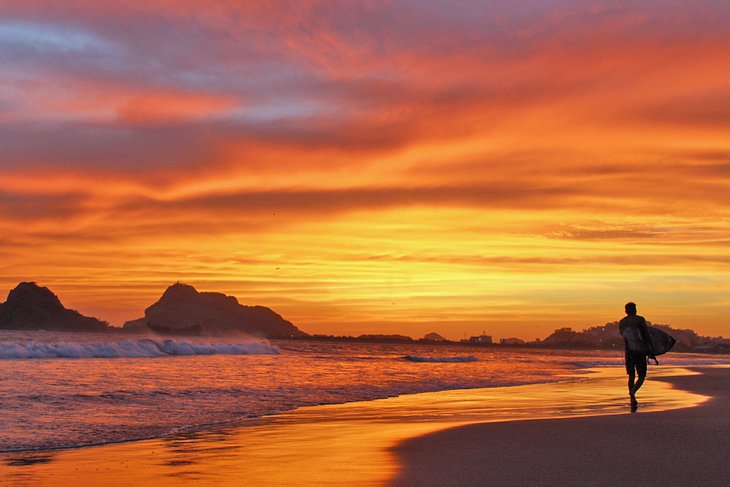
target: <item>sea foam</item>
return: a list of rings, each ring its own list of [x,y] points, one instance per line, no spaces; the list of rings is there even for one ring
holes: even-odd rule
[[[169,339],[160,340],[146,339],[102,342],[0,342],[0,359],[69,358],[144,358],[187,355],[211,355],[218,354],[237,355],[260,354],[278,354],[278,349],[264,342],[232,343],[205,343],[182,340],[178,341]]]

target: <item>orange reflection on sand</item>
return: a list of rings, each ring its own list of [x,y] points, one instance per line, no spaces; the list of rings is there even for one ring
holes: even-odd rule
[[[592,369],[588,376],[559,383],[417,394],[373,401],[302,408],[292,412],[264,419],[252,426],[224,428],[182,435],[178,437],[47,453],[19,454],[0,457],[0,475],[12,485],[79,485],[117,485],[156,486],[162,483],[215,485],[382,485],[395,475],[398,466],[390,450],[402,440],[437,430],[475,422],[488,422],[598,415],[623,414],[629,411],[625,389],[625,376],[620,368]],[[639,395],[641,412],[652,412],[698,405],[709,398],[672,388],[665,382],[650,379]],[[652,378],[695,374],[685,368],[657,369]]]

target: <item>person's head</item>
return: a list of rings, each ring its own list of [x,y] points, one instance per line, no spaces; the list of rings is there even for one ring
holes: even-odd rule
[[[632,316],[637,314],[637,311],[636,304],[632,302],[630,302],[625,304],[625,311],[627,315],[632,315]]]

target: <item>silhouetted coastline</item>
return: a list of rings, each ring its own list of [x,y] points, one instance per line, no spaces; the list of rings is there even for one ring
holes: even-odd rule
[[[493,347],[577,350],[623,350],[623,340],[618,331],[618,322],[613,322],[576,331],[567,327],[557,329],[546,338],[527,341],[515,338],[504,338],[494,343],[491,336],[479,335],[457,341],[449,340],[434,332],[428,333],[422,339],[399,334],[366,334],[357,336],[343,335],[308,334],[270,308],[241,305],[235,297],[213,292],[199,292],[192,286],[178,282],[168,287],[157,302],[146,308],[144,317],[126,322],[123,327],[112,326],[107,322],[64,307],[58,297],[49,289],[32,282],[21,282],[9,293],[7,301],[0,304],[0,329],[22,331],[84,332],[144,334],[149,333],[161,336],[219,336],[243,334],[270,339],[345,342],[420,344],[474,347]],[[654,324],[677,339],[676,352],[730,354],[730,338],[701,336],[691,329],[676,329],[664,324]]]

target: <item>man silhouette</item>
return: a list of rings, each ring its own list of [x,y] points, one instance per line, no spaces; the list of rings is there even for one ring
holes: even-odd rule
[[[637,408],[638,404],[635,395],[645,381],[647,370],[647,357],[654,358],[653,354],[636,350],[635,347],[629,348],[629,341],[626,336],[632,336],[640,340],[643,345],[643,350],[649,350],[648,330],[644,317],[637,315],[636,303],[630,302],[625,305],[626,316],[619,321],[619,330],[624,338],[625,344],[625,359],[626,369],[628,376],[628,386],[631,404],[633,411]],[[638,380],[635,379],[638,374]]]

